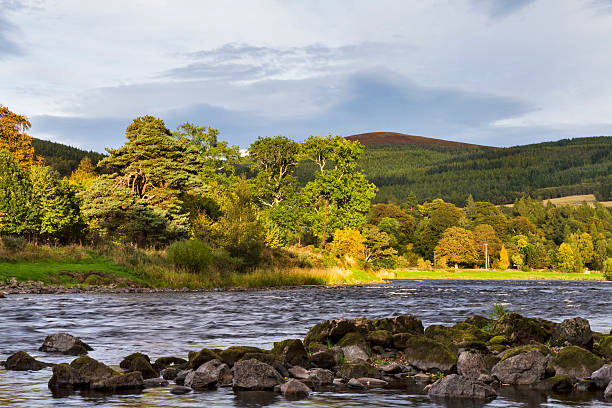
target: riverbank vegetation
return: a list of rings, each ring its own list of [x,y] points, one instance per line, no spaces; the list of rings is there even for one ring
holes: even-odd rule
[[[402,204],[382,203],[371,205],[378,189],[357,166],[365,148],[340,136],[312,136],[300,143],[282,136],[257,138],[243,158],[238,148],[220,140],[217,129],[186,123],[171,132],[161,119],[150,116],[138,117],[126,128],[126,143],[118,149],[111,149],[96,165],[86,156],[69,177],[62,177],[38,155],[27,132],[29,120],[0,106],[0,278],[37,279],[50,283],[81,284],[110,281],[116,275],[118,282],[164,287],[269,286],[304,284],[346,284],[373,281],[395,276],[391,271],[412,268],[419,270],[486,267],[502,270],[512,267],[518,270],[547,269],[576,273],[587,269],[604,271],[612,279],[612,212],[602,205],[558,206],[528,198],[519,198],[512,207],[501,207],[469,197],[462,208],[441,199],[419,202],[413,193]]]

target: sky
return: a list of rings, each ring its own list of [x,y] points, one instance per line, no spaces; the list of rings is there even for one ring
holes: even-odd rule
[[[372,131],[390,131],[495,146],[509,146],[569,138],[612,134],[612,0],[214,0],[108,0],[101,2],[74,0],[0,0],[0,104],[32,120],[31,136],[98,151],[125,143],[125,129],[133,118],[147,114],[162,118],[171,130],[185,121],[221,130],[220,138],[245,148],[258,137],[282,135],[301,141],[310,135],[340,134],[345,136]]]

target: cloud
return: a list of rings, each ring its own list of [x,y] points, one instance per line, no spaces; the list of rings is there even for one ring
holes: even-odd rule
[[[12,39],[17,32],[18,31],[15,25],[10,22],[6,16],[0,15],[0,60],[8,57],[22,54],[22,51],[16,42]],[[1,3],[0,7],[2,7]]]
[[[473,4],[493,18],[502,18],[514,13],[523,8],[535,2],[535,0],[472,0]]]

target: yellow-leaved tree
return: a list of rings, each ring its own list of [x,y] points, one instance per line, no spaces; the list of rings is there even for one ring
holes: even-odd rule
[[[13,113],[7,107],[0,105],[0,150],[7,150],[13,159],[20,164],[23,168],[27,168],[38,165],[42,165],[44,161],[42,157],[36,154],[32,145],[32,138],[25,132],[30,128],[31,124],[27,117]]]
[[[502,270],[507,270],[510,264],[509,259],[508,253],[504,245],[503,247],[503,244],[500,250],[499,268]]]

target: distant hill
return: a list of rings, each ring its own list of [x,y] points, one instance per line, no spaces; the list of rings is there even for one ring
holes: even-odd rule
[[[32,143],[36,153],[43,157],[48,165],[52,167],[56,170],[63,176],[69,176],[78,166],[81,160],[87,155],[94,166],[106,155],[91,151],[87,151],[59,143],[33,138]]]
[[[484,147],[492,149],[497,149],[494,147],[477,145],[473,144],[439,139],[403,134],[394,132],[370,132],[347,136],[346,139],[353,141],[358,141],[367,147],[380,146],[404,145],[427,146],[463,147]]]
[[[438,197],[462,206],[470,193],[476,201],[490,201],[497,204],[507,204],[524,195],[542,199],[561,197],[571,195],[594,194],[600,202],[612,200],[612,137],[603,136],[571,139],[505,148],[493,148],[482,146],[432,143],[426,144],[373,144],[367,145],[359,166],[372,182],[380,188],[374,201],[402,203],[412,191],[420,202]]]

